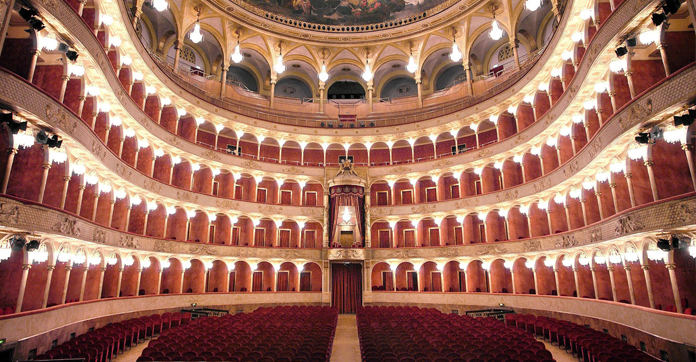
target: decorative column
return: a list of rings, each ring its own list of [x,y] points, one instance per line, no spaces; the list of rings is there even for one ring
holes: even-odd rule
[[[628,188],[630,201],[631,203],[631,207],[636,207],[636,200],[633,187],[632,178],[632,173],[630,172],[625,172],[624,175],[626,179]]]
[[[626,274],[628,285],[630,297],[631,304],[635,305],[635,299],[634,290],[632,282],[631,267],[630,265],[625,265],[624,268]]]
[[[65,266],[66,274],[61,300],[60,304],[65,304],[66,300],[69,283],[71,274],[72,266],[72,261],[68,261]]]
[[[44,292],[42,300],[42,304],[41,309],[46,308],[51,284],[52,276],[53,272],[55,268],[55,265],[48,265],[47,268],[47,272],[46,283],[44,288]]]
[[[363,245],[367,248],[371,248],[371,219],[370,215],[371,201],[371,193],[368,188],[365,192],[364,200],[364,207],[365,213],[364,217],[365,221],[365,236],[364,234],[365,245]]]
[[[327,248],[329,245],[328,224],[329,226],[328,212],[324,212],[323,235],[323,247]],[[327,190],[325,188],[324,193],[324,201],[323,205],[325,205],[325,207],[330,204],[329,203],[329,194]]]
[[[96,299],[101,299],[102,294],[103,290],[104,275],[106,270],[106,267],[102,267],[100,270],[100,279],[97,297]]]
[[[270,108],[273,108],[274,106],[274,97],[275,87],[277,80],[277,76],[273,76],[273,74],[270,81],[271,90],[270,88]]]
[[[32,56],[29,71],[29,73],[27,79],[28,82],[31,83],[33,82],[33,77],[35,73],[35,69],[37,64],[38,58],[39,57],[41,53],[39,49],[35,49],[31,50],[31,52]]]
[[[613,301],[615,302],[619,301],[617,299],[617,294],[616,290],[615,279],[613,274],[614,268],[613,266],[607,265],[607,269],[609,273],[610,279],[611,288]]]
[[[181,39],[177,39],[174,43],[175,51],[173,69],[174,67],[174,73],[178,69],[180,56],[182,46],[184,42],[183,36]]]
[[[96,190],[94,196],[94,202],[92,207],[92,211],[91,220],[94,222],[96,218],[97,211],[100,194],[99,188],[95,186],[96,188]]]
[[[579,282],[578,270],[577,269],[574,265],[573,267],[574,276],[575,282],[575,288],[577,297],[580,297]]]
[[[45,160],[42,166],[43,170],[42,173],[42,177],[40,186],[38,199],[38,203],[43,203],[47,181],[49,171],[51,167],[50,160],[49,162],[48,157],[45,157]],[[44,146],[44,151],[47,155],[48,151],[48,146]]]
[[[417,76],[415,80],[417,88],[418,104],[418,108],[422,108],[423,104],[422,93],[422,80],[420,76]]]
[[[694,169],[694,162],[693,157],[691,153],[693,146],[692,144],[682,144],[681,147],[685,152],[692,182],[693,186],[696,191],[696,172]]]
[[[8,0],[1,9],[0,16],[0,54],[3,48],[6,37],[7,32],[9,28],[10,22],[11,17],[14,6],[15,0]]]
[[[185,270],[186,269],[182,269],[181,274],[181,281],[180,285],[179,294],[183,293],[184,278]]]
[[[79,189],[77,203],[77,207],[76,214],[80,216],[82,206],[82,202],[84,194],[84,190],[86,189],[86,185],[84,183],[84,178],[82,178],[82,181],[80,185],[79,184]]]
[[[162,277],[163,271],[164,269],[160,266],[158,274],[157,290],[156,294],[161,294],[161,289]]]
[[[579,201],[580,201],[582,210],[583,218],[583,225],[588,225],[587,211],[586,208],[586,200],[584,197],[584,190],[581,194],[581,197]]]
[[[120,297],[121,293],[122,277],[124,269],[125,268],[121,267],[119,269],[118,279],[117,283],[116,296],[114,297]]]
[[[467,90],[468,88],[469,95],[473,96],[473,84],[472,73],[467,59],[467,64],[464,65],[465,72],[466,76]]]
[[[62,75],[61,79],[62,79],[60,92],[59,97],[59,102],[62,103],[64,102],[64,98],[67,86],[67,84],[70,78],[68,75]]]
[[[596,268],[594,267],[590,267],[590,272],[591,270],[593,284],[594,294],[594,298],[598,300],[599,298],[598,294],[598,290],[596,274]]]
[[[678,313],[681,314],[684,312],[682,307],[680,294],[675,272],[676,266],[673,262],[665,265],[668,270],[672,289],[676,308]]]
[[[109,213],[107,225],[109,227],[111,227],[112,222],[113,218],[114,209],[116,201],[113,197],[110,201],[109,199]]]
[[[22,264],[22,275],[20,285],[19,292],[15,309],[15,313],[20,313],[22,310],[23,301],[26,288],[26,285],[28,277],[28,273],[31,266],[30,264]]]
[[[515,276],[515,273],[513,269],[512,268],[510,269],[512,284],[512,293],[513,295],[516,294]]]
[[[555,283],[557,295],[561,296],[560,295],[561,293],[560,290],[560,284],[558,274],[558,269],[554,266],[553,270],[554,274]],[[538,294],[538,291],[537,292]]]
[[[596,182],[595,189],[595,195],[597,200],[600,219],[601,220],[605,219],[604,218],[602,205],[601,196],[602,193],[599,190],[599,182]]]
[[[325,92],[325,82],[321,82],[320,80],[319,85],[319,92],[320,96],[319,111],[320,113],[324,113]]]
[[[132,209],[133,205],[129,203],[127,206],[127,214],[126,214],[124,231],[127,232],[128,232],[129,228],[130,216]]]
[[[613,204],[615,212],[616,215],[620,212],[618,204],[618,198],[616,190],[617,185],[614,181],[614,177],[613,175],[610,177],[609,184],[612,196]]]
[[[662,36],[660,36],[660,40],[656,45],[657,48],[660,52],[660,54],[665,73],[668,78],[671,74],[671,72],[668,60],[666,49],[667,46],[665,42],[662,41]],[[661,34],[662,33],[658,28],[657,32],[658,30]],[[658,27],[662,29],[662,26]]]
[[[654,172],[653,167],[654,162],[651,160],[643,162],[647,168],[653,199],[654,201],[658,201],[659,199],[658,191]]]
[[[373,94],[374,90],[373,85],[373,81],[371,80],[367,85],[368,89],[367,87],[368,92],[367,94],[368,110],[371,114],[373,110]]]
[[[515,62],[516,68],[520,69],[520,61],[518,51],[517,40],[514,36],[510,38],[509,44],[512,49],[513,49],[513,53]]]
[[[141,279],[142,275],[142,270],[143,272],[142,266],[141,268],[137,270],[138,276],[137,274],[136,282],[135,295],[138,296],[140,292]]]
[[[533,275],[534,281],[534,289],[537,295],[539,294],[538,283],[537,277],[537,273],[536,268],[532,268]]]
[[[221,70],[220,85],[220,92],[219,96],[221,99],[225,97],[227,80],[228,65],[223,63],[222,66]]]
[[[654,296],[652,288],[651,280],[649,270],[649,265],[640,265],[643,270],[646,283],[646,287],[648,295],[649,302],[650,308],[655,308]]]
[[[87,259],[84,263],[82,278],[80,292],[79,301],[83,301],[84,299],[84,293],[85,291],[87,274],[89,270],[89,262]]]
[[[630,51],[626,55],[626,69],[624,73],[625,77],[626,76],[630,94],[631,95],[631,99],[634,99],[636,96],[633,80],[632,61],[631,62],[632,54]]]
[[[64,182],[63,185],[61,200],[60,205],[60,209],[64,209],[65,207],[65,203],[67,198],[67,194],[69,185],[69,181],[71,180],[71,176],[68,175],[63,177]]]
[[[18,149],[16,148],[9,148],[5,150],[8,152],[8,159],[6,164],[5,173],[2,185],[2,192],[3,194],[7,193],[7,188],[9,181],[10,176],[13,163],[16,153],[17,155]]]

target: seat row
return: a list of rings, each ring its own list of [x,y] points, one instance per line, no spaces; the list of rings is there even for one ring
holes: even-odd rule
[[[485,362],[489,361],[512,362],[553,362],[552,355],[541,342],[536,341],[533,335],[517,328],[507,326],[503,323],[492,318],[475,318],[450,314],[444,314],[435,309],[422,309],[415,307],[365,307],[358,310],[358,330],[362,360],[366,362],[384,361],[389,362]]]
[[[181,325],[188,325],[191,321],[191,313],[165,313],[141,317],[107,325],[78,336],[58,346],[52,348],[43,354],[36,357],[35,360],[65,359],[83,358],[85,362],[108,362],[117,355],[145,340],[164,331],[170,330]]]
[[[519,328],[557,345],[585,362],[654,362],[658,360],[621,340],[599,331],[567,321],[528,314],[506,314],[505,319],[506,326]]]
[[[284,306],[272,308],[260,308],[251,313],[228,315],[221,317],[201,317],[194,320],[188,326],[163,331],[157,339],[151,340],[137,361],[232,361],[236,362],[305,361],[317,362],[329,360],[338,316],[337,309],[326,307],[294,306]]]

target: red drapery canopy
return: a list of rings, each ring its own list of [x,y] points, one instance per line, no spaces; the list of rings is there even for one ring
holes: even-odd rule
[[[333,242],[337,237],[338,223],[342,220],[338,210],[343,206],[349,206],[353,208],[358,229],[358,239],[360,242],[360,246],[364,245],[364,188],[360,186],[355,186],[346,185],[342,186],[334,186],[330,188],[330,202],[331,218],[329,234]]]

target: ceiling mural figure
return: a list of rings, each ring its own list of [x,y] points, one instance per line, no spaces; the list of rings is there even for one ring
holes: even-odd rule
[[[301,21],[331,25],[357,25],[377,23],[389,20],[404,18],[425,12],[445,2],[447,0],[243,0],[262,9]]]

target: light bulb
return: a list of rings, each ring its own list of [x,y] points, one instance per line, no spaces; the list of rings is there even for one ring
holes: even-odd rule
[[[322,64],[320,73],[318,75],[319,80],[322,82],[326,82],[329,78],[329,74],[327,73],[326,66],[325,64]]]
[[[235,63],[239,63],[243,60],[243,56],[241,53],[239,44],[237,44],[231,57],[231,58]]]
[[[413,56],[409,56],[409,61],[406,67],[407,71],[411,73],[415,73],[417,69],[417,64],[416,64]]]
[[[531,11],[535,11],[541,7],[541,0],[527,0],[525,3],[525,7],[529,10]]]
[[[449,56],[451,60],[455,62],[459,62],[462,58],[462,54],[457,45],[456,42],[453,41],[452,50]]]
[[[280,54],[276,61],[276,63],[274,66],[274,70],[275,70],[277,74],[281,74],[286,70],[286,66],[283,63],[283,58],[282,54]]]
[[[497,20],[494,19],[492,23],[491,24],[492,28],[490,32],[489,33],[490,38],[494,40],[500,40],[502,37],[504,32],[499,26]]]
[[[365,69],[363,73],[362,74],[362,78],[367,82],[369,82],[371,79],[372,81],[373,74],[370,67],[369,63],[369,59],[366,63]]]
[[[154,0],[152,1],[152,5],[157,11],[161,12],[166,10],[169,6],[167,0]]]
[[[195,25],[193,31],[189,33],[189,37],[192,42],[198,44],[196,43],[200,43],[203,39],[203,35],[200,28],[200,24],[198,20]]]

